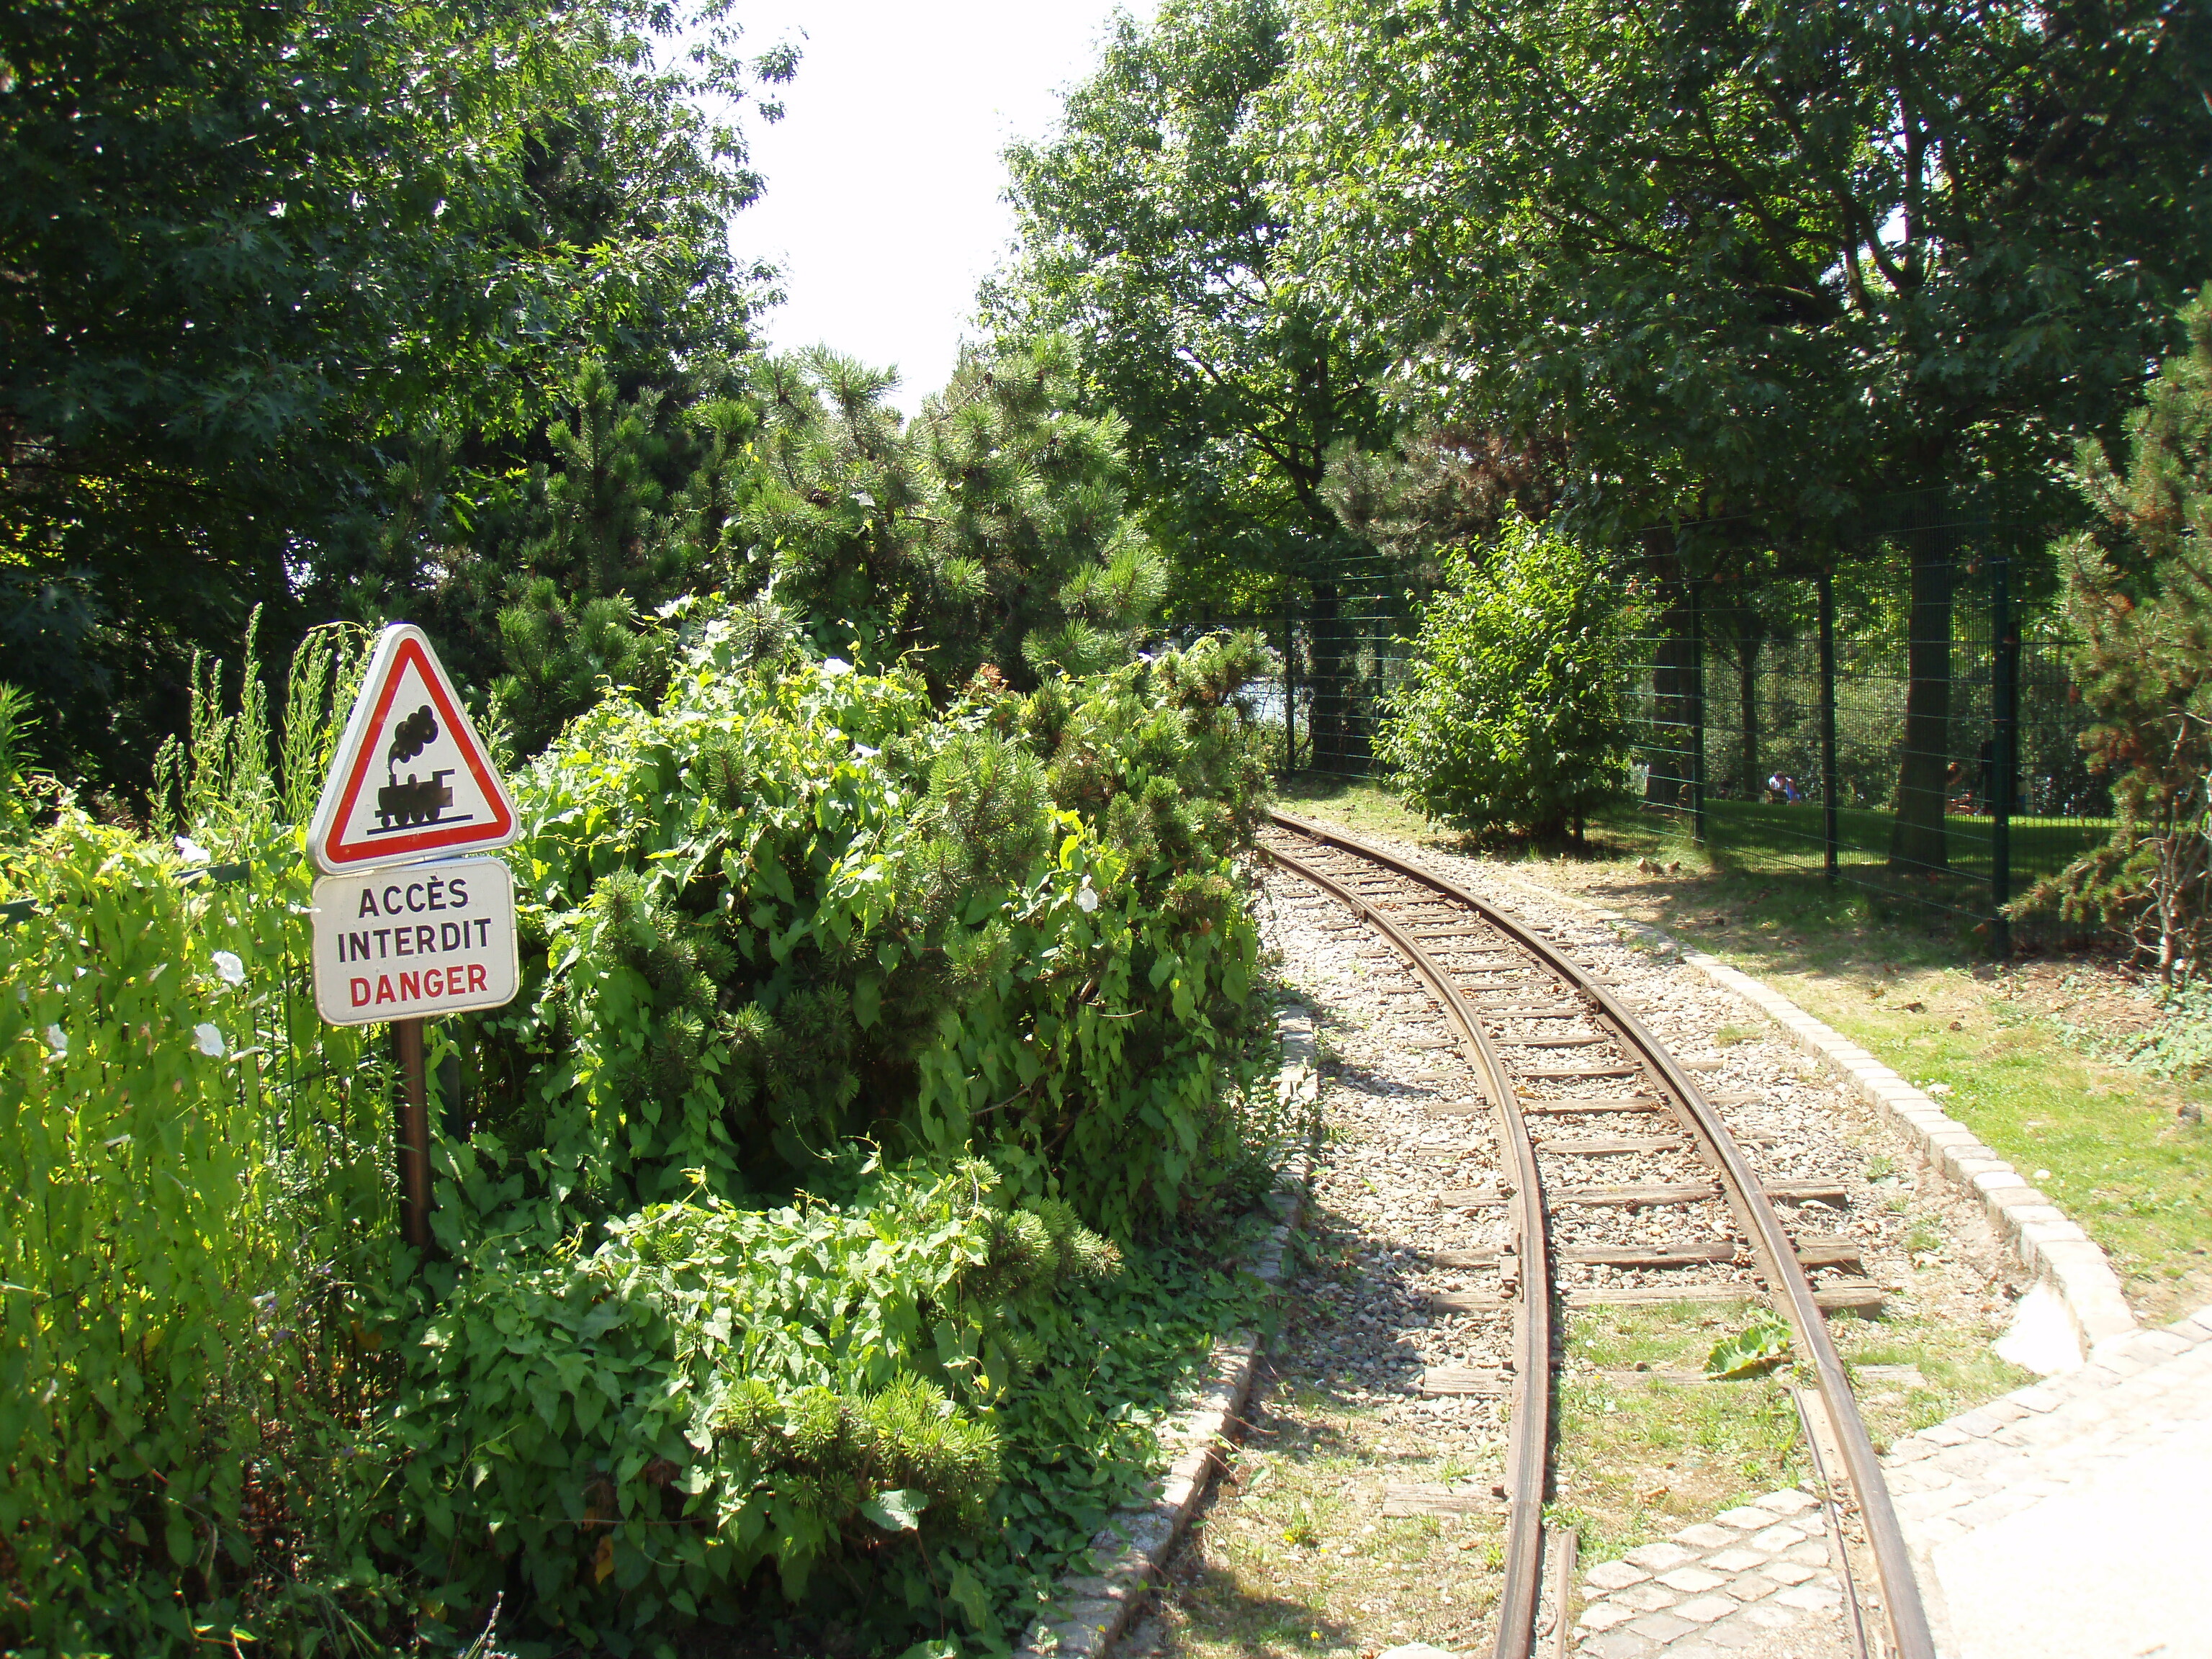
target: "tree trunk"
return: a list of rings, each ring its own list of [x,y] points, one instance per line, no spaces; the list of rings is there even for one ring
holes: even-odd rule
[[[1945,812],[1948,791],[1954,572],[1949,534],[1940,527],[1920,528],[1911,552],[1908,684],[1904,740],[1890,856],[1893,871],[1940,870],[1948,867]]]
[[[1760,747],[1757,704],[1758,662],[1763,644],[1762,635],[1750,634],[1741,640],[1738,659],[1740,672],[1740,763],[1744,798],[1756,802],[1763,798],[1763,781],[1760,775]]]
[[[1690,739],[1695,689],[1695,663],[1692,653],[1690,609],[1686,599],[1669,605],[1661,615],[1653,672],[1653,731],[1647,749],[1646,803],[1655,806],[1687,811],[1692,805]]]

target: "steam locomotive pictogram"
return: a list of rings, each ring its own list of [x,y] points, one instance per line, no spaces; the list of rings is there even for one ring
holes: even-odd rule
[[[420,782],[411,772],[404,783],[392,782],[377,791],[376,805],[380,828],[386,829],[438,823],[441,811],[453,804],[453,788],[441,781],[453,775],[453,769],[441,769]]]
[[[439,769],[422,781],[411,771],[404,784],[397,779],[396,764],[413,758],[440,736],[440,729],[432,709],[427,703],[397,724],[386,753],[387,784],[378,791],[375,802],[379,829],[369,833],[385,833],[416,825],[465,822],[470,814],[456,819],[441,819],[442,811],[453,805],[453,790],[445,781],[454,775],[452,768]]]

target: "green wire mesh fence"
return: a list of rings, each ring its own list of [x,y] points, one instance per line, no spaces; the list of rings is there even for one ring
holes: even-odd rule
[[[2008,943],[2008,906],[2112,832],[2112,797],[2080,744],[2090,720],[2073,680],[2052,540],[2069,527],[2063,507],[1993,494],[1918,492],[1871,504],[1846,535],[1812,547],[1777,547],[1775,537],[1725,520],[1674,529],[1620,551],[1621,578],[1640,595],[1646,621],[1631,669],[1638,722],[1633,799],[1677,832],[1745,867],[1811,870],[1978,927],[1996,947]],[[1379,555],[1334,562],[1310,579],[1305,597],[1281,615],[1212,623],[1261,629],[1284,657],[1281,678],[1253,689],[1255,715],[1271,731],[1284,775],[1355,779],[1376,774],[1376,738],[1387,697],[1400,679],[1431,583],[1428,573]]]

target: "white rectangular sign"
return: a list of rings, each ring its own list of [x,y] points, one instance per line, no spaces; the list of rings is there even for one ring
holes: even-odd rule
[[[515,915],[511,873],[501,859],[488,857],[441,860],[323,878],[313,890],[313,977],[319,1012],[331,1024],[351,1025],[501,1006],[514,998],[518,984]]]

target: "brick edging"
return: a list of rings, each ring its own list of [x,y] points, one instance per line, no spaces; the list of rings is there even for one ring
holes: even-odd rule
[[[1983,1206],[1999,1237],[2027,1268],[2057,1291],[2085,1355],[2094,1356],[2100,1345],[2126,1338],[2140,1328],[2108,1259],[2089,1237],[2014,1167],[1892,1068],[1766,985],[1709,955],[1687,949],[1663,931],[1590,902],[1496,872],[1504,884],[1589,913],[1695,968],[1711,981],[1749,1001],[1783,1027],[1801,1047],[1837,1071],[1856,1095],[1917,1148],[1930,1168]]]
[[[1029,1626],[1012,1659],[1095,1659],[1104,1653],[1141,1605],[1206,1492],[1219,1445],[1230,1440],[1251,1387],[1261,1340],[1255,1331],[1235,1331],[1214,1343],[1210,1376],[1195,1407],[1160,1436],[1164,1445],[1176,1449],[1166,1473],[1153,1486],[1152,1499],[1116,1510],[1091,1544],[1095,1559],[1103,1564],[1097,1573],[1063,1575],[1054,1600]],[[1280,1288],[1291,1233],[1299,1224],[1311,1170],[1311,1152],[1303,1143],[1285,1161],[1268,1202],[1279,1218],[1256,1254],[1252,1270],[1273,1294]],[[1285,1103],[1318,1101],[1319,1081],[1310,1012],[1294,1004],[1277,1014],[1283,1059],[1276,1088]]]

